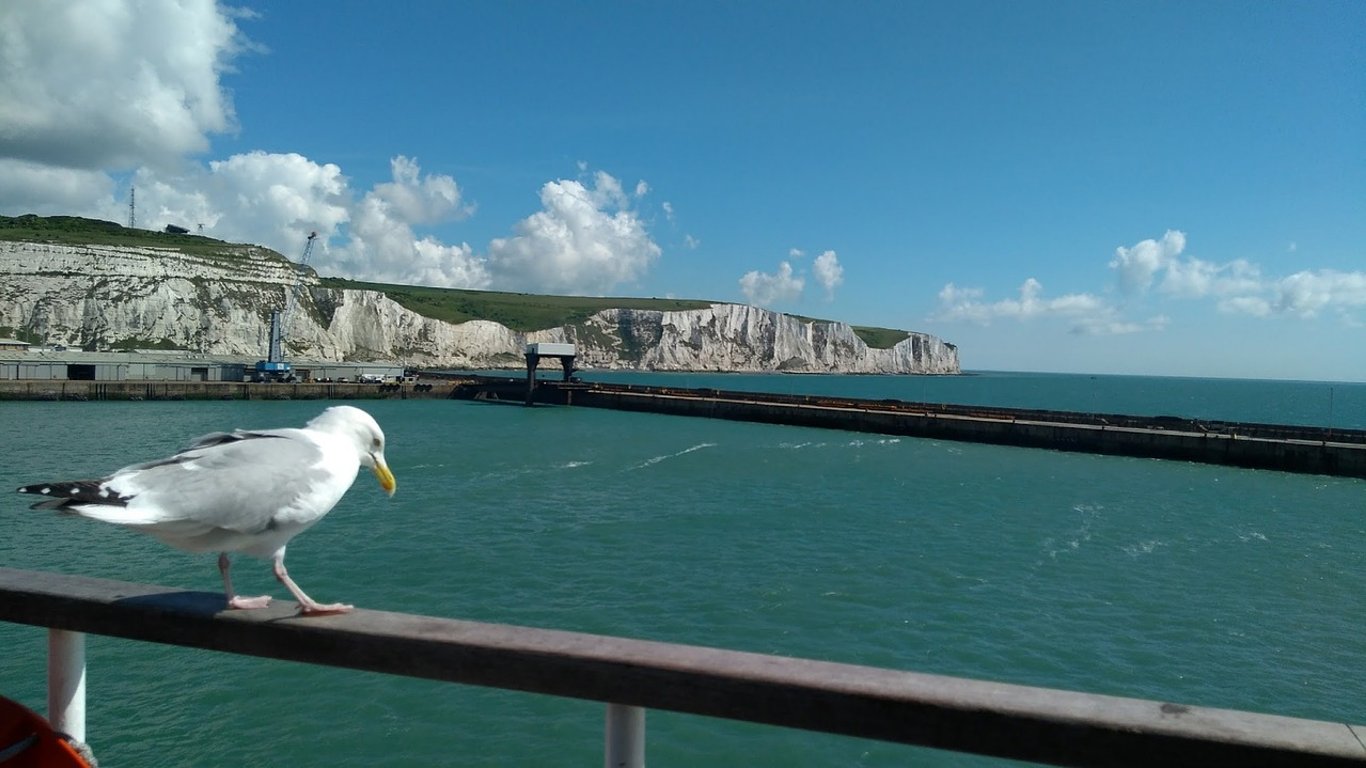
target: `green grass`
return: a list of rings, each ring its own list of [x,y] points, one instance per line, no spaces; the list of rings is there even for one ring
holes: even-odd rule
[[[115,222],[66,216],[41,217],[30,214],[14,217],[0,216],[0,240],[59,244],[64,245],[103,245],[129,247],[169,248],[192,255],[207,256],[234,256],[248,247],[194,234],[172,234],[156,231],[126,228]]]
[[[850,326],[854,332],[869,348],[888,349],[909,337],[909,331],[876,327],[858,326]],[[828,323],[833,321],[803,316],[792,315],[798,319],[805,322]]]
[[[400,305],[420,315],[452,323],[479,319],[497,322],[516,331],[526,332],[568,325],[580,325],[598,311],[615,308],[663,311],[701,310],[716,302],[704,300],[613,297],[606,298],[562,296],[409,286],[366,282],[335,278],[321,278],[323,287],[371,290],[384,293]],[[14,217],[0,216],[0,240],[78,245],[169,248],[193,255],[232,258],[251,247],[191,234],[178,234],[127,228],[114,222],[66,216],[41,217],[30,214]],[[889,348],[908,337],[907,331],[854,325],[853,330],[870,348]],[[823,319],[799,317],[804,322],[831,322]]]
[[[908,331],[875,327],[852,326],[853,331],[868,347],[878,349],[889,349],[910,336]]]
[[[495,321],[513,330],[525,332],[581,323],[601,310],[616,308],[667,311],[704,309],[714,302],[695,300],[666,299],[577,297],[398,285],[331,278],[322,278],[323,287],[358,289],[382,292],[405,308],[422,315],[452,323],[459,323],[477,319]]]
[[[717,302],[701,300],[617,297],[578,297],[397,285],[324,277],[320,283],[325,287],[375,291],[383,293],[400,305],[420,315],[452,323],[460,323],[478,319],[497,322],[515,331],[527,332],[568,325],[580,325],[596,312],[614,308],[665,311],[682,311],[706,308]],[[889,348],[908,337],[907,331],[857,326],[852,329],[871,348]],[[816,318],[797,317],[804,322],[832,322]]]

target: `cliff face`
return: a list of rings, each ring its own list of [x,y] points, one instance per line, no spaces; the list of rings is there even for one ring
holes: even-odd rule
[[[590,348],[594,354],[585,358],[597,367],[620,367],[659,370],[832,372],[863,373],[959,373],[957,348],[927,334],[914,333],[890,349],[870,349],[847,324],[806,322],[790,316],[746,305],[714,304],[709,309],[673,312],[615,309],[598,313],[588,320],[589,332],[580,334],[580,346]],[[609,340],[601,345],[585,345],[583,340],[596,338],[599,334]]]
[[[914,333],[890,349],[869,349],[847,324],[809,322],[749,306],[716,303],[707,309],[669,312],[617,309],[602,311],[582,323],[523,334],[488,320],[451,324],[411,312],[379,292],[322,288],[313,273],[303,272],[273,251],[243,246],[221,255],[204,256],[157,249],[0,242],[0,328],[31,333],[51,343],[96,349],[115,347],[171,347],[253,359],[263,356],[271,311],[284,306],[296,282],[302,285],[285,325],[286,348],[291,357],[328,360],[393,360],[412,365],[480,368],[521,366],[527,342],[576,342],[581,367],[662,370],[896,373],[958,373],[957,348],[929,335]]]

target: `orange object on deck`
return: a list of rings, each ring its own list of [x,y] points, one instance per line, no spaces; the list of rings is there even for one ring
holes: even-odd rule
[[[71,743],[54,731],[45,719],[14,701],[0,697],[0,768],[91,768],[91,764],[83,757]]]

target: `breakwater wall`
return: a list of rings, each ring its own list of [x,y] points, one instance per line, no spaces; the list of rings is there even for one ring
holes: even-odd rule
[[[448,398],[458,382],[452,381],[388,383],[260,383],[238,382],[101,381],[44,380],[40,381],[0,381],[0,400],[84,401],[93,400],[232,400],[421,399]]]
[[[535,402],[834,429],[892,435],[1218,464],[1261,469],[1366,478],[1366,431],[1203,420],[1164,416],[1154,417],[920,403],[895,400],[869,400],[728,391],[540,381],[534,393]],[[525,381],[492,378],[467,382],[453,390],[453,396],[512,402],[525,400]]]

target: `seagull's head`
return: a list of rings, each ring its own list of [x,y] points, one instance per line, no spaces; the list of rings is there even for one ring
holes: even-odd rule
[[[377,422],[366,412],[358,408],[343,405],[331,407],[309,422],[308,427],[347,436],[355,442],[359,463],[373,471],[384,491],[392,497],[396,489],[396,480],[386,463],[384,455],[385,437]]]

